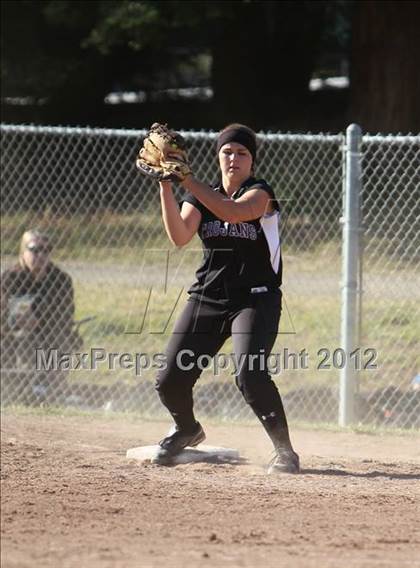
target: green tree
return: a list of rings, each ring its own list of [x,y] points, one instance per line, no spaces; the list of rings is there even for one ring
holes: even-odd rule
[[[335,21],[330,12],[345,2],[297,0],[273,1],[241,0],[173,0],[169,2],[144,0],[97,0],[93,2],[60,0],[7,0],[2,3],[3,27],[1,65],[3,96],[29,96],[46,104],[39,108],[45,121],[87,124],[100,124],[104,119],[105,108],[102,99],[112,89],[141,89],[148,92],[158,89],[202,84],[206,78],[202,55],[207,55],[212,63],[207,79],[213,88],[214,100],[211,106],[214,128],[231,119],[247,121],[257,127],[295,112],[299,113],[308,96],[308,84],[316,65],[325,36],[325,27]]]

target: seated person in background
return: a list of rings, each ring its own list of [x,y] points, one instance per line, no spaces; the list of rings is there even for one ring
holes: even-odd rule
[[[23,234],[20,246],[19,262],[4,272],[1,277],[1,330],[2,346],[1,367],[6,368],[19,368],[34,369],[36,361],[35,349],[58,349],[58,353],[71,351],[81,347],[81,340],[77,333],[73,331],[74,305],[74,291],[71,277],[52,263],[50,256],[52,246],[48,236],[36,230],[29,230]]]

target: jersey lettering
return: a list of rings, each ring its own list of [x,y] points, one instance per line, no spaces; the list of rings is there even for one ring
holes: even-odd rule
[[[253,224],[244,222],[235,224],[230,224],[226,222],[222,225],[220,220],[217,220],[211,221],[202,224],[201,233],[201,238],[204,239],[221,236],[226,238],[226,236],[253,240],[257,240],[257,232],[255,227]]]

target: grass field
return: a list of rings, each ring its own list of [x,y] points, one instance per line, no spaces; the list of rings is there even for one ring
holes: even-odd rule
[[[18,213],[2,217],[2,266],[6,267],[15,260],[20,236],[28,226],[37,226],[49,232],[56,243],[53,259],[73,276],[76,295],[76,319],[95,315],[95,320],[85,325],[81,331],[85,342],[84,351],[100,347],[108,353],[163,353],[173,324],[187,297],[186,291],[194,278],[194,273],[202,254],[198,238],[182,250],[171,247],[163,231],[158,207],[129,214],[100,210],[94,214],[59,216],[47,210],[41,213]],[[339,370],[333,365],[332,354],[340,346],[341,278],[340,238],[337,232],[337,239],[321,242],[316,240],[309,246],[296,240],[283,247],[284,272],[283,309],[279,333],[273,352],[281,357],[286,349],[291,353],[307,352],[308,369],[283,370],[274,376],[284,394],[298,389],[338,388]],[[368,391],[393,386],[408,389],[412,378],[420,369],[418,342],[420,335],[420,321],[417,315],[419,301],[420,279],[415,267],[392,258],[383,263],[372,257],[364,260],[363,322],[359,346],[376,350],[378,369],[362,371],[359,375],[359,389]],[[139,380],[132,370],[118,367],[112,371],[101,364],[94,373],[81,370],[71,372],[71,381],[96,385],[120,382],[134,386]],[[204,372],[200,382],[233,383],[232,369],[215,378],[210,368]],[[329,369],[320,369],[323,349],[329,349]],[[153,382],[155,369],[142,371],[141,380]],[[224,354],[233,352],[230,339],[223,348]],[[322,400],[313,404],[323,405]],[[361,364],[368,360],[362,357]]]
[[[96,314],[98,319],[83,330],[86,346],[102,347],[108,351],[157,353],[163,350],[175,320],[185,302],[187,295],[181,285],[169,287],[165,292],[161,287],[149,288],[144,285],[128,285],[113,284],[112,277],[103,285],[77,281],[76,291],[77,319]],[[285,374],[282,380],[289,387],[295,386],[297,379],[309,380],[317,384],[329,384],[336,379],[337,373],[333,370],[316,370],[323,360],[319,349],[328,348],[332,352],[339,346],[340,298],[326,295],[311,297],[309,289],[307,295],[289,294],[286,288],[279,335],[272,352],[279,353],[285,349],[297,353],[304,349],[308,352],[309,372],[296,370]],[[413,368],[413,361],[418,362],[418,347],[414,338],[420,336],[420,323],[416,317],[416,300],[400,302],[384,299],[380,301],[364,302],[364,314],[374,314],[374,317],[367,317],[364,322],[362,347],[375,349],[378,353],[377,364],[382,369],[391,366],[401,373]],[[382,373],[372,371],[364,373],[364,378],[371,386],[383,384]],[[223,349],[231,354],[232,346],[230,340]]]

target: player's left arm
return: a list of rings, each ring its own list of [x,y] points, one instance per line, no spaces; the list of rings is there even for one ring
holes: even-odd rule
[[[182,183],[183,187],[195,196],[204,206],[215,214],[218,218],[231,223],[238,223],[257,219],[261,217],[265,214],[271,212],[273,208],[269,194],[263,189],[257,188],[251,188],[242,196],[236,200],[230,199],[213,190],[205,184],[197,180],[190,174]]]

